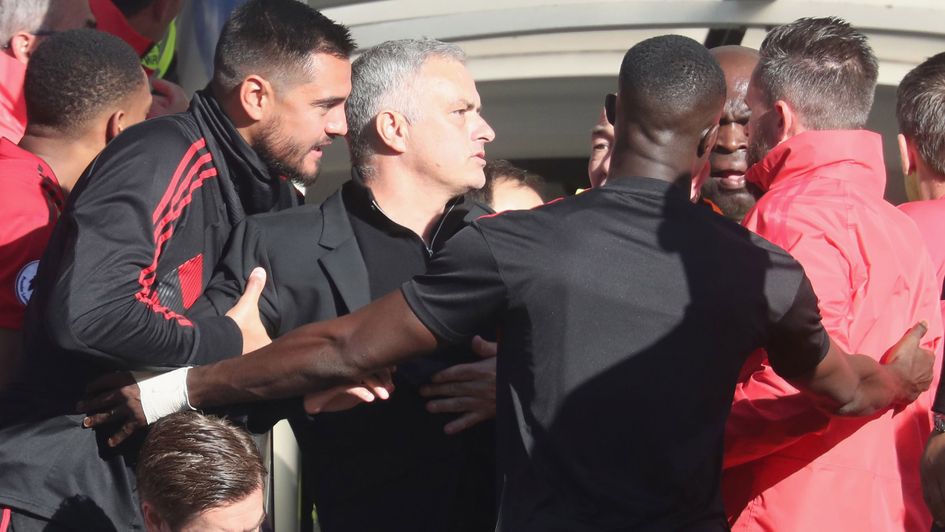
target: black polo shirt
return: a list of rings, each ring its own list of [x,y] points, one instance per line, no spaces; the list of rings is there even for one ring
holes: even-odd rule
[[[644,177],[611,180],[606,186],[532,211],[511,212],[480,220],[454,236],[434,258],[426,274],[403,285],[403,294],[418,317],[438,338],[462,344],[474,331],[500,323],[498,416],[500,469],[505,477],[498,529],[515,531],[668,530],[728,530],[718,492],[724,429],[739,371],[749,352],[765,345],[773,365],[784,376],[798,375],[816,366],[828,350],[829,339],[821,324],[815,296],[801,266],[787,253],[732,222],[688,201],[687,193],[665,182]]]
[[[368,188],[355,181],[351,181],[342,188],[342,196],[351,226],[367,270],[371,301],[377,299],[399,288],[405,281],[425,272],[433,254],[437,250],[460,229],[479,216],[491,213],[475,202],[465,201],[463,197],[454,198],[445,205],[443,215],[437,220],[428,245],[413,231],[391,220],[383,211]],[[464,346],[446,347],[433,355],[401,364],[396,374],[396,380],[409,382],[414,388],[427,383],[432,375],[453,365],[478,360],[470,351],[468,341]]]

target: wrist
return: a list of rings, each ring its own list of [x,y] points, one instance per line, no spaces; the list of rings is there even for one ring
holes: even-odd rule
[[[163,417],[179,411],[194,410],[189,401],[186,381],[188,372],[192,368],[184,367],[160,374],[143,378],[147,375],[140,373],[135,373],[135,378],[138,384],[142,409],[148,425]]]

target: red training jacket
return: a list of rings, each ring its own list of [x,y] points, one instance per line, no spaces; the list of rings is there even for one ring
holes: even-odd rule
[[[883,199],[885,176],[880,135],[866,131],[808,131],[779,144],[746,177],[767,192],[744,220],[744,225],[790,252],[803,265],[818,297],[824,325],[835,342],[846,351],[879,357],[917,321],[926,320],[930,327],[923,344],[940,355],[943,331],[939,304],[940,286],[918,230],[909,218]],[[919,459],[931,428],[930,391],[898,413],[889,411],[873,419],[826,417],[804,395],[773,373],[763,354],[751,359],[737,388],[727,431],[723,495],[733,531],[899,531],[928,530],[932,521],[923,501],[919,478]],[[936,382],[941,360],[936,359]]]

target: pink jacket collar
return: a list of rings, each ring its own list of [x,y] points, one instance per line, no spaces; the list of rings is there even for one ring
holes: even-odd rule
[[[829,177],[839,179],[848,179],[862,190],[882,196],[885,190],[886,177],[882,151],[882,139],[879,134],[865,130],[827,130],[823,131],[806,131],[783,142],[771,150],[761,161],[750,168],[746,174],[746,179],[758,186],[765,192],[793,179],[810,179],[825,174],[819,170],[830,166]]]

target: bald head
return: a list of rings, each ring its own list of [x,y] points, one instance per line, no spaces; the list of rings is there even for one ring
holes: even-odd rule
[[[711,170],[710,177],[702,187],[702,194],[718,206],[726,216],[739,222],[755,203],[755,197],[747,190],[744,175],[747,169],[747,151],[748,147],[747,124],[751,113],[746,102],[747,89],[754,69],[758,62],[759,55],[755,49],[739,46],[723,46],[709,50],[719,63],[724,73],[726,85],[726,98],[719,124],[718,138],[710,159]]]

